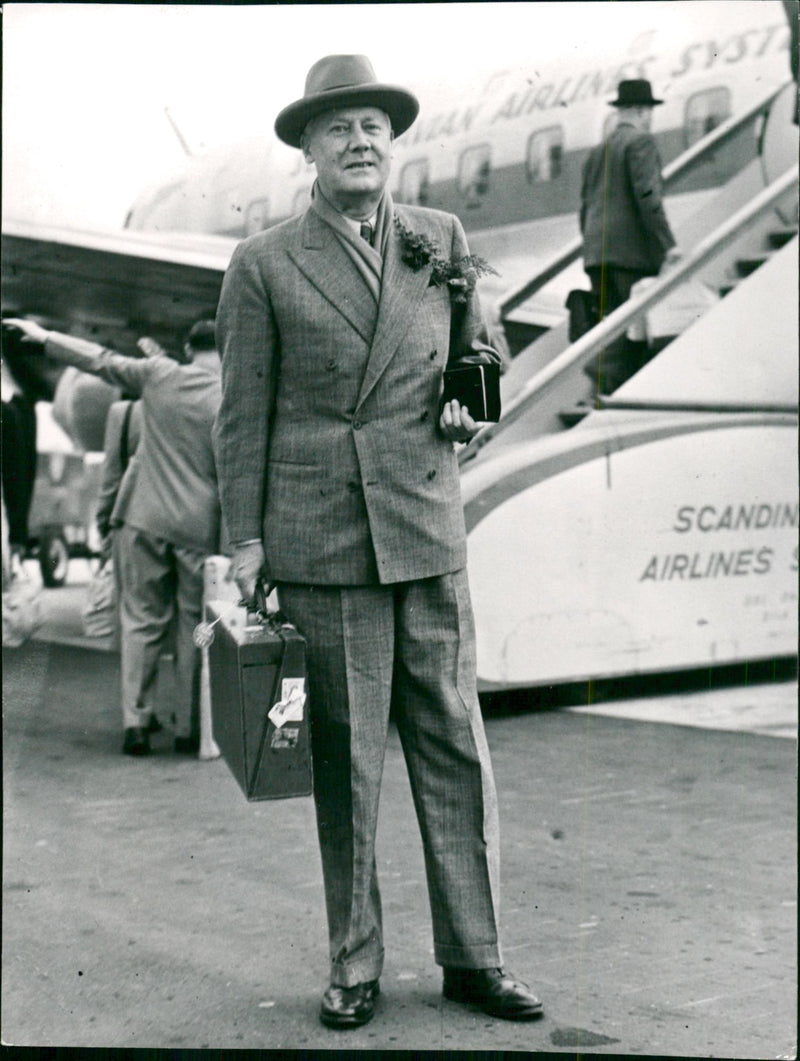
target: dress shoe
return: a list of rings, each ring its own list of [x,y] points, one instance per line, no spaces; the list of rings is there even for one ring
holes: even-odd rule
[[[126,727],[124,733],[123,754],[138,757],[149,755],[151,751],[148,731],[144,728],[140,727]]]
[[[450,1000],[475,1004],[491,1016],[512,1020],[532,1020],[542,1015],[543,1004],[526,985],[501,968],[473,969],[450,968],[444,967],[443,996]]]
[[[174,739],[174,750],[176,753],[195,754],[199,754],[200,740],[199,736],[176,736]]]
[[[380,993],[379,982],[375,980],[358,984],[350,988],[334,985],[330,985],[323,995],[320,1013],[321,1022],[331,1028],[343,1029],[361,1026],[370,1021],[374,1014],[374,1001]]]

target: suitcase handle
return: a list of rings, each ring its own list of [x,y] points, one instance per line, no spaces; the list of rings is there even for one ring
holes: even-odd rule
[[[267,617],[267,602],[268,590],[264,583],[263,579],[257,579],[254,589],[253,604],[255,612],[264,617]]]
[[[283,627],[292,625],[283,613],[279,610],[272,611],[268,610],[267,599],[274,586],[273,582],[266,582],[262,579],[257,579],[252,600],[241,602],[247,608],[247,619],[249,623],[253,619],[257,624],[265,625],[275,633]]]

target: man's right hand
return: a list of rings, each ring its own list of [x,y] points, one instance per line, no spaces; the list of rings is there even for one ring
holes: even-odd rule
[[[44,343],[49,335],[51,333],[35,322],[30,320],[18,318],[5,318],[2,322],[3,328],[13,329],[20,332],[24,338],[36,343]]]
[[[253,601],[256,583],[264,568],[265,560],[265,554],[261,541],[234,546],[228,574],[228,579],[235,581],[243,599],[247,601]]]

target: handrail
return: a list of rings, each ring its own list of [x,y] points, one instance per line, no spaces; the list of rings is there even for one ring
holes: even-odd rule
[[[625,302],[528,380],[504,411],[500,421],[481,430],[459,454],[460,463],[471,459],[479,449],[520,417],[551,382],[573,367],[586,365],[612,341],[625,331],[633,319],[652,306],[732,242],[785,194],[797,184],[800,167],[796,164],[755,196],[730,218],[697,244],[688,254],[666,272],[658,276],[646,290]]]
[[[611,396],[599,396],[596,401],[599,409],[630,411],[685,412],[763,413],[796,415],[800,407],[799,403],[769,402],[741,402],[726,400],[719,400],[712,403],[699,401],[669,401],[638,399],[618,399]]]
[[[787,81],[741,113],[722,123],[663,168],[662,183],[666,189],[693,164],[702,159],[722,142],[730,138],[771,104],[787,85]],[[554,278],[580,256],[583,243],[582,236],[578,235],[565,245],[559,253],[545,263],[535,275],[511,290],[498,304],[500,321]]]

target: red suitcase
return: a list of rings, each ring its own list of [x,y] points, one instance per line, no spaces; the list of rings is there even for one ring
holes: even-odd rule
[[[214,600],[206,603],[206,623],[213,624],[213,639],[208,647],[213,735],[223,757],[249,801],[310,795],[313,788],[306,689],[305,641],[295,628],[278,615],[250,611],[242,606],[232,606],[230,602]]]

